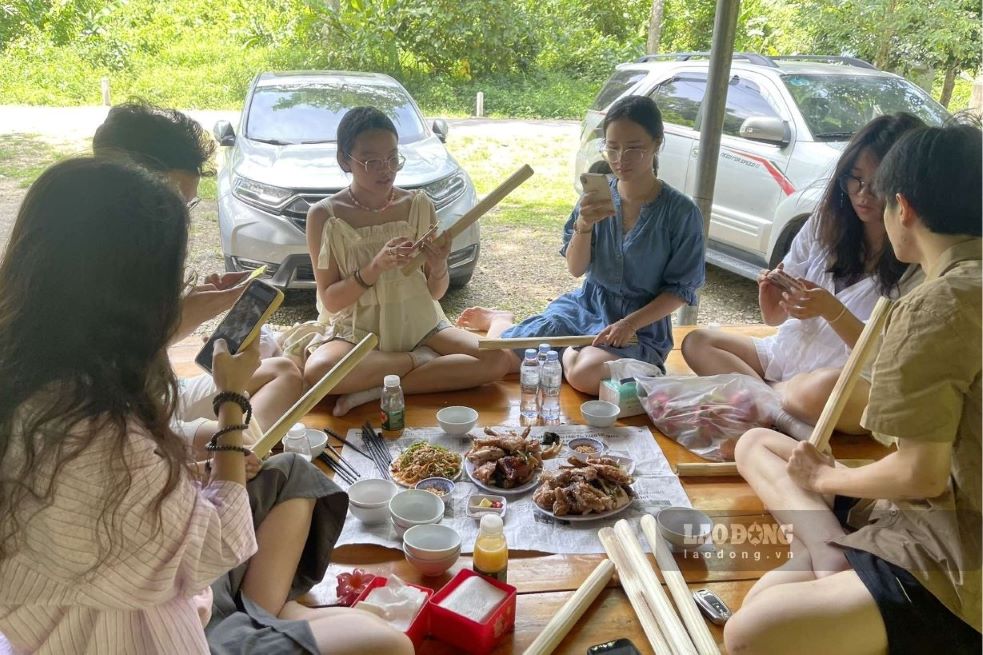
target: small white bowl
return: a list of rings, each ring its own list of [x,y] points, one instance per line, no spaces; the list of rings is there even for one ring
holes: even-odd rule
[[[574,437],[568,441],[567,446],[574,454],[574,456],[580,456],[584,457],[599,456],[603,455],[607,450],[607,445],[599,439],[592,437]],[[582,452],[577,448],[587,448],[593,450],[588,452]]]
[[[404,550],[404,554],[407,561],[425,577],[434,577],[442,575],[448,571],[457,561],[460,555],[459,550],[441,559],[435,560],[424,560],[413,556]]]
[[[710,541],[713,525],[712,519],[706,514],[696,509],[683,507],[668,507],[663,509],[655,516],[659,531],[666,540],[678,548],[694,550],[699,548]]]
[[[432,561],[442,560],[460,553],[461,545],[461,536],[457,531],[450,527],[443,525],[419,525],[409,528],[403,536],[404,548],[405,553],[421,560]]]
[[[322,431],[317,429],[309,428],[306,431],[311,451],[312,459],[316,458],[324,452],[327,441],[327,435]]]
[[[355,517],[367,525],[384,523],[390,517],[389,502],[398,491],[398,487],[392,481],[377,479],[358,480],[348,488],[349,508]]]
[[[438,523],[442,520],[444,513],[444,503],[441,498],[427,491],[412,489],[396,493],[389,502],[389,512],[398,536],[401,537],[412,526]]]
[[[446,433],[452,435],[463,435],[468,433],[475,425],[478,419],[478,412],[470,407],[462,406],[450,406],[439,410],[436,414],[437,421],[442,430]]]
[[[606,401],[596,400],[592,400],[583,403],[580,408],[582,415],[588,424],[594,427],[608,427],[614,424],[620,412],[620,408],[616,405]]]

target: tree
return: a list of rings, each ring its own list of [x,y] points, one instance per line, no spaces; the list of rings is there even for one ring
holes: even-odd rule
[[[653,0],[648,31],[648,36],[646,48],[646,53],[653,54],[659,52],[662,30],[665,0]]]

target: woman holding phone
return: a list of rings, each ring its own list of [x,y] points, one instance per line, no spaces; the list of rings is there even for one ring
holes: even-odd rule
[[[608,189],[585,193],[567,220],[560,251],[572,276],[587,276],[581,289],[556,298],[540,315],[533,316],[514,326],[512,313],[480,307],[465,309],[458,322],[460,326],[487,332],[489,337],[542,337],[546,343],[551,336],[597,334],[592,345],[579,349],[567,348],[563,355],[563,372],[569,384],[580,391],[596,396],[601,380],[608,376],[606,362],[624,357],[639,359],[662,367],[672,345],[671,315],[679,306],[696,301],[696,291],[704,282],[704,250],[702,216],[693,202],[657,177],[658,152],[665,138],[661,113],[653,100],[640,96],[629,96],[613,104],[603,122],[605,138],[603,154],[615,174]],[[519,370],[519,355],[510,351],[496,352],[510,371]]]
[[[778,269],[758,275],[759,303],[765,324],[781,326],[775,335],[758,339],[715,330],[697,329],[684,339],[681,352],[696,374],[746,373],[771,383],[783,394],[783,411],[774,419],[777,428],[801,439],[809,436],[833,387],[879,296],[896,296],[906,266],[898,261],[887,239],[883,219],[883,203],[872,193],[870,184],[883,157],[903,134],[924,124],[911,114],[902,113],[875,118],[855,134],[842,153],[814,215],[803,225]],[[858,383],[836,428],[840,431],[861,434],[860,420],[869,390],[869,374]]]
[[[180,321],[188,224],[186,204],[165,182],[142,170],[110,161],[74,158],[55,165],[40,176],[25,196],[0,267],[0,516],[0,631],[17,652],[179,653],[249,652],[251,639],[244,637],[231,647],[207,641],[192,597],[255,553],[258,544],[246,490],[246,454],[241,435],[249,407],[242,395],[259,362],[257,344],[231,356],[223,341],[216,344],[213,367],[219,430],[211,441],[211,475],[204,483],[197,482],[187,444],[168,427],[178,389],[165,350]],[[290,606],[280,619],[294,619],[306,629],[305,640],[261,652],[411,653],[410,641],[373,616],[355,610],[319,613]],[[244,591],[235,600],[248,604]]]

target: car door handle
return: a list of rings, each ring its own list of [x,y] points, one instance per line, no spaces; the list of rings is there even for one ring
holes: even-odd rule
[[[693,148],[691,152],[691,158],[695,158],[698,157],[699,153],[699,148]]]

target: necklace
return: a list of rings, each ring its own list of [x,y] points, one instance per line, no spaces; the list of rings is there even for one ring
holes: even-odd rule
[[[350,185],[348,191],[350,197],[355,206],[362,210],[372,213],[381,213],[383,212],[392,206],[395,196],[395,188],[391,189],[387,202],[383,207],[377,209],[366,206],[359,202]]]

